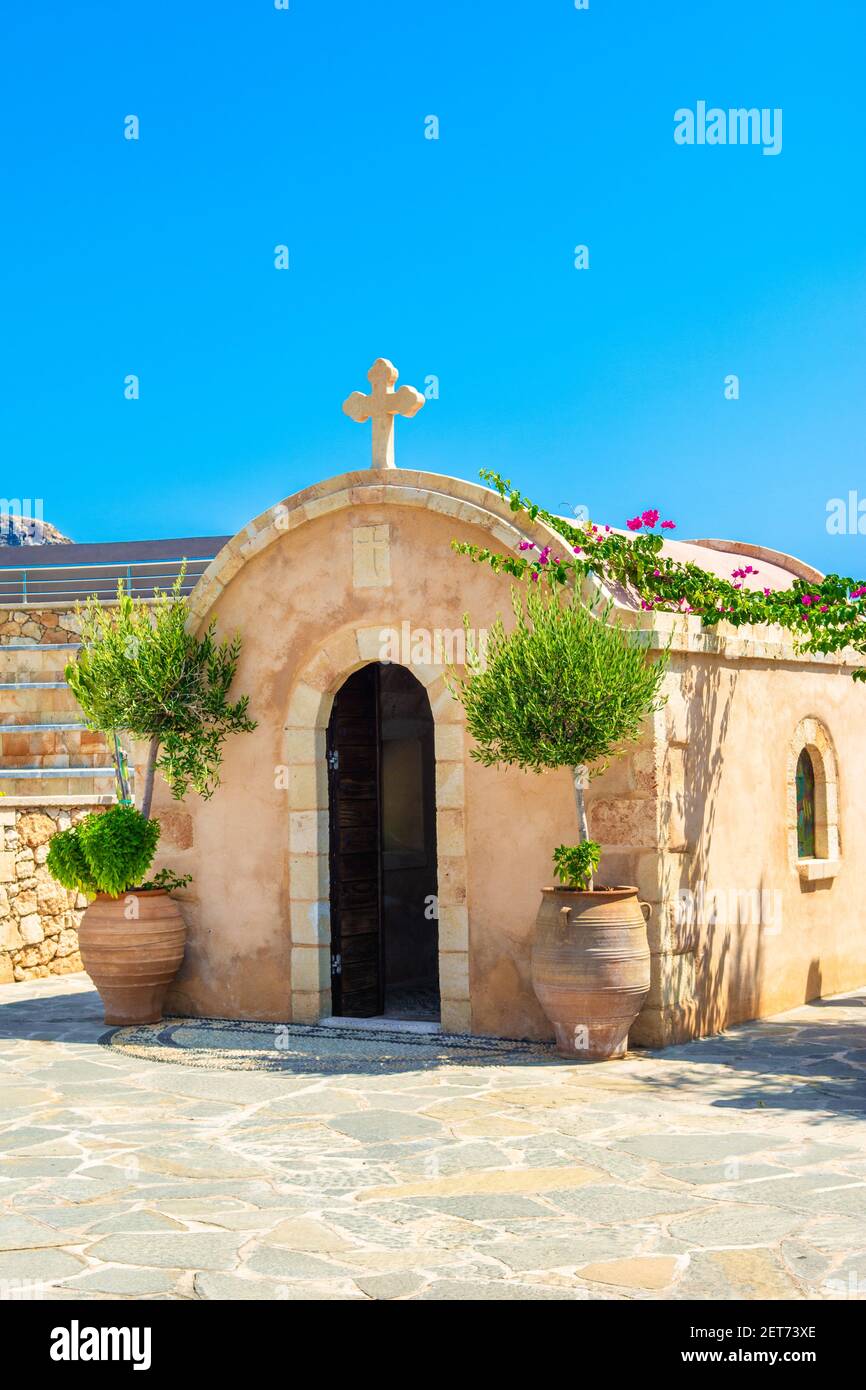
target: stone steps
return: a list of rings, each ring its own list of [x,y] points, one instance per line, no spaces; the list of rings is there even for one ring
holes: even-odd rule
[[[0,765],[0,789],[4,793],[2,802],[4,806],[10,805],[21,796],[51,802],[58,796],[77,796],[79,792],[102,797],[115,794],[114,768],[101,761],[98,766],[36,767],[23,767],[11,768]]]
[[[68,715],[71,723],[81,719],[81,711],[69,687],[63,683],[19,685],[11,682],[0,694],[0,720],[5,723],[57,722],[60,715]]]
[[[0,734],[19,734],[24,727],[32,734],[61,733],[76,733],[87,728],[86,724],[74,724],[64,720],[62,724],[50,719],[39,723],[32,723],[27,719],[25,723],[13,724],[0,724]]]
[[[38,726],[23,724],[7,727],[0,734],[0,766],[25,766],[27,757],[37,757],[40,761],[33,766],[51,766],[51,758],[71,758],[84,767],[93,765],[94,757],[105,759],[109,754],[102,734],[83,728],[59,724]]]
[[[44,643],[16,642],[0,646],[0,788],[5,806],[72,798],[82,802],[114,800],[115,791],[114,768],[104,736],[87,728],[78,705],[64,678],[65,665],[80,645],[74,642]]]
[[[83,752],[80,747],[66,748],[43,744],[34,744],[36,739],[44,738],[51,739],[52,735],[37,735],[29,736],[25,733],[14,737],[29,745],[24,751],[13,753],[4,748],[0,757],[0,771],[13,771],[17,769],[43,770],[77,768],[83,772],[106,764],[107,750],[102,746]],[[69,735],[70,741],[80,735]]]
[[[65,684],[65,668],[81,645],[73,643],[53,644],[10,644],[0,647],[0,690],[18,684],[48,682]]]
[[[13,682],[0,682],[0,691],[8,691],[42,689],[56,689],[65,688],[67,684],[65,679],[55,681],[33,680],[23,678]]]

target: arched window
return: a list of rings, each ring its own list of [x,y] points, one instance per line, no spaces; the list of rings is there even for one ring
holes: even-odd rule
[[[787,816],[786,825],[789,863],[805,887],[836,877],[841,868],[838,763],[829,731],[815,716],[809,716],[799,722],[790,741],[787,768]]]
[[[798,859],[811,859],[816,857],[815,816],[815,773],[813,763],[808,750],[804,747],[799,754],[796,770],[797,842]]]

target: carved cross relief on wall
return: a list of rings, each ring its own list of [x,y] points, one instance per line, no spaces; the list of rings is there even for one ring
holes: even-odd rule
[[[386,587],[391,584],[390,556],[390,527],[386,523],[376,525],[360,525],[353,528],[353,588]]]

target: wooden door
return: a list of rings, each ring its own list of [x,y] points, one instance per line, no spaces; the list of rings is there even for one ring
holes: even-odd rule
[[[330,827],[332,1013],[350,1017],[373,1017],[384,1012],[384,976],[382,956],[382,916],[379,699],[379,667],[369,664],[348,679],[335,698],[327,735]]]

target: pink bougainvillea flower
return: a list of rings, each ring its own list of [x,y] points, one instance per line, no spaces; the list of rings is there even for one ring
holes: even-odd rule
[[[660,577],[662,572],[658,569],[653,570],[653,576],[656,577]]]
[[[642,527],[643,523],[640,517],[638,516],[627,520],[627,528],[632,531],[639,531]]]
[[[529,550],[535,549],[535,543],[528,541],[521,541],[518,547],[519,551],[523,552]]]
[[[610,534],[611,528],[609,525],[605,525],[605,532]]]
[[[765,586],[763,590],[764,596],[770,596],[772,592],[773,591],[769,588]]]
[[[648,509],[641,513],[641,519],[648,528],[654,527],[658,521],[659,517],[659,510],[652,509]]]
[[[537,582],[539,577],[538,570],[532,572],[531,577],[532,582]]]
[[[650,611],[653,607],[653,604],[642,599],[641,602],[641,608],[646,611]]]
[[[676,523],[672,520],[663,520],[661,524],[662,529],[676,529]]]
[[[866,585],[860,585],[851,591],[851,598],[858,598],[866,594]]]
[[[582,548],[579,546],[575,546],[574,549],[574,553],[578,555],[582,553]]]

